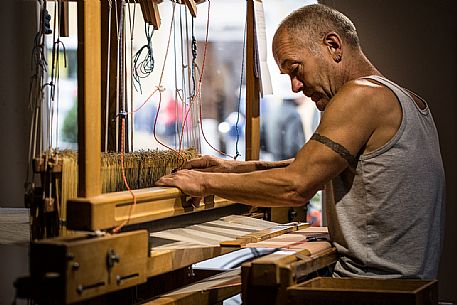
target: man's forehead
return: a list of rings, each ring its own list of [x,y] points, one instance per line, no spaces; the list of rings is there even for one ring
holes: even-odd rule
[[[278,30],[275,34],[273,41],[273,48],[277,48],[285,44],[289,44],[291,40],[290,34],[286,31],[282,30]]]
[[[284,61],[291,58],[291,54],[295,52],[295,44],[289,40],[285,39],[278,39],[273,42],[273,52],[275,59],[278,63],[282,63]]]

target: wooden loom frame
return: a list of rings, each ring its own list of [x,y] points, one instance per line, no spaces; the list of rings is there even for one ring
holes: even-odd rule
[[[240,248],[249,243],[254,243],[307,227],[309,224],[285,224],[250,233],[215,245],[162,249],[151,249],[148,244],[149,232],[141,230],[117,234],[82,233],[37,241],[31,245],[31,269],[33,292],[40,298],[56,297],[57,303],[66,304],[77,302],[145,283],[149,279]],[[161,188],[157,187],[135,190],[137,206],[131,216],[132,196],[129,191],[102,194],[100,181],[101,101],[100,83],[101,79],[101,3],[96,0],[78,0],[78,92],[79,96],[78,111],[79,176],[78,198],[68,201],[67,228],[92,231],[116,227],[128,219],[130,224],[140,223],[179,214],[234,204],[222,199],[206,198],[201,206],[187,205],[185,196],[176,188]],[[247,46],[246,51],[247,105],[247,159],[257,159],[259,152],[259,81],[254,72],[254,0],[247,0]],[[263,267],[276,269],[275,278],[279,273],[288,275],[286,280],[280,282],[280,292],[285,291],[296,271],[303,273],[323,267],[334,259],[334,249],[319,256],[311,257],[309,251],[292,254],[273,267],[276,262],[267,258],[262,260],[258,266],[253,263],[241,273],[245,281],[256,289],[255,283],[250,282],[251,275],[262,274]],[[219,300],[237,293],[242,288],[239,282],[225,287],[216,286],[204,294],[200,292],[170,296],[166,295],[147,304],[168,304],[187,303],[190,299],[199,304],[209,304],[216,294]],[[251,287],[244,287],[244,293]]]
[[[78,146],[78,198],[68,200],[67,207],[67,228],[74,230],[87,230],[92,231],[113,228],[128,220],[130,224],[149,221],[159,218],[233,204],[225,199],[205,200],[201,206],[195,207],[186,204],[185,196],[176,188],[163,188],[155,187],[147,189],[133,190],[137,198],[137,206],[132,211],[133,198],[129,191],[101,194],[100,160],[101,156],[101,67],[102,51],[101,44],[102,39],[101,30],[101,1],[83,0],[77,0],[78,14]],[[246,20],[247,24],[246,43],[246,160],[258,160],[260,147],[259,88],[259,79],[255,74],[255,33],[254,0],[247,0]],[[154,210],[153,206],[157,207],[158,203],[160,208]]]

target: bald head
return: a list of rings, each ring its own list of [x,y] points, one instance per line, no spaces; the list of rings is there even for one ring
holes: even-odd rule
[[[353,48],[359,48],[359,41],[355,27],[351,20],[341,13],[324,5],[319,4],[315,4],[302,7],[293,12],[282,21],[277,30],[274,37],[274,41],[278,39],[278,36],[282,36],[286,35],[292,38],[297,42],[307,47],[313,52],[316,48],[317,44],[322,41],[325,35],[330,32],[336,32],[343,40],[345,44]]]

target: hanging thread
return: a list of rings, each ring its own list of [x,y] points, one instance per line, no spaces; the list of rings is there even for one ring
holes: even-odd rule
[[[146,44],[141,47],[135,54],[133,60],[133,70],[132,76],[136,84],[135,89],[141,93],[142,93],[141,80],[148,77],[154,70],[155,61],[154,59],[153,52],[152,41],[154,30],[153,26],[145,23],[145,30]]]
[[[240,136],[239,124],[240,116],[240,110],[241,102],[242,90],[244,71],[244,62],[246,43],[246,23],[245,23],[243,39],[243,47],[241,65],[240,83],[239,90],[238,100],[237,119],[235,124],[236,134],[236,140],[235,147],[236,153],[234,157],[235,161],[240,155],[238,147]]]

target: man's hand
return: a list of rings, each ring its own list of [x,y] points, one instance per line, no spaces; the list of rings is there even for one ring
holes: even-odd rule
[[[224,173],[237,172],[237,166],[239,166],[242,161],[228,160],[222,159],[207,155],[203,156],[203,157],[190,160],[184,165],[183,169],[192,169],[203,172],[215,172]]]
[[[172,174],[161,177],[155,184],[157,186],[173,186],[178,188],[184,193],[193,197],[201,197],[205,196],[205,189],[204,174],[200,172],[192,170],[188,170],[184,169]]]

